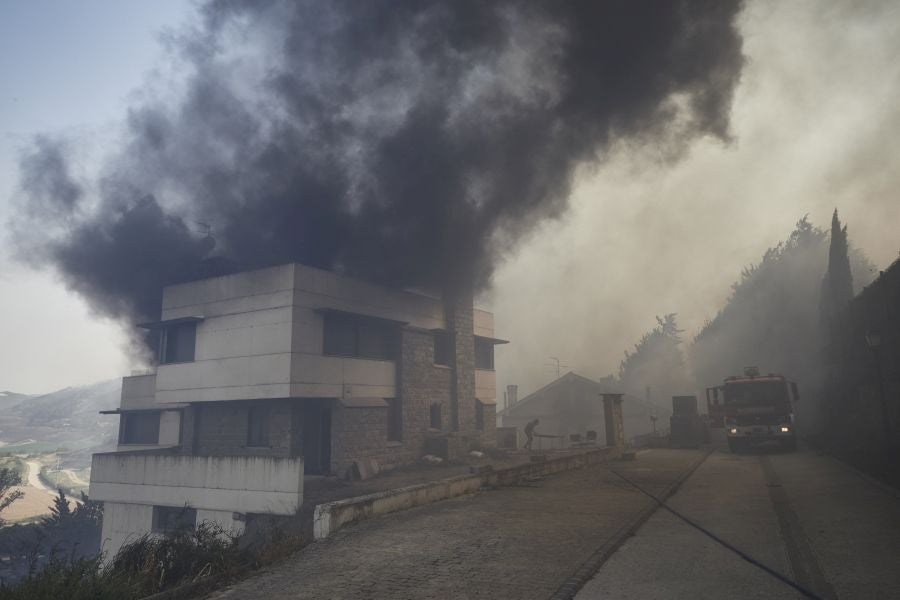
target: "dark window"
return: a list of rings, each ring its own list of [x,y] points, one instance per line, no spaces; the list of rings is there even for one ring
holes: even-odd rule
[[[448,333],[444,332],[436,332],[434,335],[434,364],[449,366],[450,364],[450,338]]]
[[[395,360],[397,354],[398,342],[396,327],[380,322],[340,315],[326,315],[324,319],[323,346],[323,352],[327,355],[368,358],[384,360]]]
[[[354,323],[351,319],[330,315],[326,315],[324,319],[324,353],[329,355],[346,356],[355,356],[356,352],[356,328]]]
[[[365,358],[386,359],[394,359],[396,354],[395,349],[397,345],[397,340],[394,328],[383,324],[360,322],[358,325],[358,345],[357,356]]]
[[[269,446],[269,410],[265,407],[251,407],[248,411],[248,423],[247,446],[252,447],[265,447]]]
[[[789,406],[787,387],[785,381],[763,381],[732,383],[726,383],[724,391],[724,405],[729,406],[751,407],[758,406],[772,406],[783,408]]]
[[[475,360],[475,368],[479,369],[492,370],[494,369],[494,345],[490,341],[483,338],[476,337],[474,342]]]
[[[442,407],[440,403],[435,403],[430,405],[429,420],[429,427],[433,429],[438,429],[439,431],[442,427]]]
[[[152,529],[153,533],[165,533],[167,534],[193,531],[196,524],[196,510],[187,506],[181,507],[153,506]]]
[[[172,325],[163,330],[161,337],[159,363],[164,364],[194,361],[196,336],[196,323],[182,323],[176,325]]]
[[[475,406],[475,412],[476,430],[484,430],[484,404],[480,401],[476,399]]]
[[[387,441],[402,441],[402,404],[400,398],[385,399],[387,406]]]
[[[120,426],[120,444],[157,444],[159,439],[160,413],[155,412],[137,413],[125,413],[121,415]]]

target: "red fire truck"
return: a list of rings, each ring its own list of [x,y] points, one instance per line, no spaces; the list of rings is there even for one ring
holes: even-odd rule
[[[757,367],[746,367],[743,376],[732,376],[725,379],[723,385],[707,388],[707,406],[711,427],[725,427],[729,448],[735,453],[745,450],[753,443],[767,440],[779,442],[785,449],[796,450],[796,439],[794,424],[793,404],[800,400],[796,382],[789,382],[783,375],[775,374],[761,375]]]

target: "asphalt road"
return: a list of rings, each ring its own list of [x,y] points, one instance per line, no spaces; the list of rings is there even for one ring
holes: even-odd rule
[[[807,451],[785,454],[775,450],[760,449],[751,454],[733,455],[726,450],[714,451],[668,502],[670,507],[763,564],[814,592],[816,598],[863,599],[900,598],[900,495],[836,461]],[[666,510],[658,510],[634,535],[619,548],[575,597],[579,600],[608,599],[634,600],[718,598],[749,599],[808,598],[719,544]]]

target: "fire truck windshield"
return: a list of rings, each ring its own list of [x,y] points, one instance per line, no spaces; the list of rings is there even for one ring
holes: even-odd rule
[[[725,384],[724,401],[726,405],[737,406],[781,406],[788,403],[786,383],[780,380],[776,381],[768,381],[737,382]]]

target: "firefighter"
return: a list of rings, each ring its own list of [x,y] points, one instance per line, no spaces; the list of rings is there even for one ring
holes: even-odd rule
[[[527,440],[524,446],[525,449],[530,451],[532,447],[533,439],[535,434],[534,430],[539,423],[539,419],[536,418],[531,421],[527,423],[524,429],[524,432],[527,438]]]

